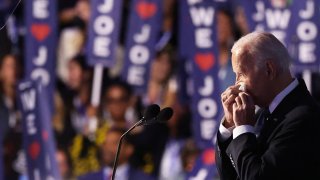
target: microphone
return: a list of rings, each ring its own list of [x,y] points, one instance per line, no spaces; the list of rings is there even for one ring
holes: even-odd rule
[[[132,130],[137,126],[141,125],[142,124],[150,119],[154,119],[158,115],[160,111],[160,107],[156,104],[153,104],[149,106],[145,109],[144,116],[136,123],[121,136],[119,141],[115,158],[112,174],[111,180],[114,180],[118,163],[119,153],[121,149],[121,146],[123,138]]]
[[[147,119],[144,121],[143,121],[141,125],[149,125],[157,123],[165,123],[172,117],[173,113],[173,109],[169,107],[165,107],[167,108],[163,108],[157,116],[153,118]]]
[[[160,110],[160,108],[157,104],[153,104],[149,106],[148,106],[146,110],[145,111],[144,115],[140,121],[138,122],[140,122],[137,126],[143,125],[145,123],[149,120],[155,118],[157,118],[155,117],[159,114]]]

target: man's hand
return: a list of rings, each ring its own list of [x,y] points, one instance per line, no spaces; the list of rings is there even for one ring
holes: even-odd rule
[[[255,122],[254,117],[255,110],[255,106],[253,100],[250,96],[250,95],[244,92],[240,92],[236,98],[235,97],[235,101],[232,106],[233,112],[233,119],[235,126],[246,125],[250,125],[254,126]]]
[[[233,105],[235,102],[235,100],[238,95],[241,91],[239,90],[239,86],[241,85],[233,85],[235,86],[231,86],[224,91],[221,95],[221,99],[223,107],[226,120],[223,123],[223,125],[227,128],[231,127],[235,125],[233,119]]]

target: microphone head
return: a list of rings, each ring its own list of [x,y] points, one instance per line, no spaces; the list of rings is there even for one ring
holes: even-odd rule
[[[158,121],[162,123],[166,122],[167,121],[172,117],[173,113],[173,109],[169,107],[164,108],[162,109],[157,117]]]
[[[159,105],[155,104],[151,104],[153,105],[148,106],[145,111],[144,114],[143,118],[148,120],[149,119],[156,117],[159,113],[160,112],[160,108]]]

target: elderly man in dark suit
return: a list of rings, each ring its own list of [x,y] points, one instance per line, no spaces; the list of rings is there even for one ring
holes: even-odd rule
[[[287,50],[279,40],[269,33],[261,32],[253,32],[239,39],[234,45],[232,49],[232,63],[233,69],[236,75],[236,81],[235,85],[228,88],[221,94],[221,99],[225,115],[220,125],[217,136],[216,161],[220,176],[222,180],[228,179],[255,180],[274,180],[279,179],[283,180],[302,179],[320,179],[320,134],[318,130],[320,126],[320,108],[308,91],[304,82],[302,79],[293,78],[289,70],[290,58]],[[256,111],[256,107],[261,107]]]
[[[119,128],[112,128],[108,130],[103,146],[101,150],[102,155],[102,159],[104,166],[104,168],[97,172],[90,173],[79,177],[78,180],[111,180],[113,166],[115,157],[117,150],[118,142],[121,136],[126,130]],[[115,180],[151,180],[156,179],[146,174],[142,171],[137,169],[130,165],[129,160],[132,155],[133,155],[134,151],[134,147],[132,143],[132,136],[127,135],[122,144],[122,148],[120,153],[118,161],[118,167],[115,176]]]

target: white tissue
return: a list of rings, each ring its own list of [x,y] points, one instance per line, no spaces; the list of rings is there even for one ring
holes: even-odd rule
[[[240,85],[239,90],[244,92],[245,90],[246,92],[246,87],[244,83],[240,83]]]

